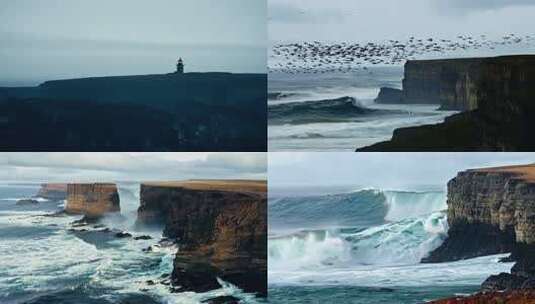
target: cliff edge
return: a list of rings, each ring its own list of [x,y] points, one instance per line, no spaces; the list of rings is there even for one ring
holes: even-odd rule
[[[530,165],[512,166],[469,170],[458,173],[456,177],[448,182],[448,236],[442,245],[432,252],[421,262],[439,262],[452,261],[494,254],[511,252],[511,256],[507,260],[516,262],[510,273],[504,273],[489,277],[482,285],[482,291],[496,291],[535,288],[535,164]]]
[[[267,296],[267,200],[266,195],[267,185],[265,181],[197,180],[195,181],[143,183],[140,188],[140,204],[137,225],[144,226],[163,226],[165,236],[176,239],[180,248],[175,257],[172,277],[173,285],[183,291],[202,292],[219,288],[218,278],[231,283],[248,292],[253,292],[261,296]]]

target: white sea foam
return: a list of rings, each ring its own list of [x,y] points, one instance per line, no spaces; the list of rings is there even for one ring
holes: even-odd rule
[[[102,298],[115,302],[120,294],[142,293],[162,302],[171,304],[180,303],[197,303],[218,296],[230,295],[243,300],[244,303],[257,303],[253,295],[244,293],[236,287],[221,281],[222,288],[205,293],[186,292],[182,293],[171,293],[167,286],[161,284],[149,285],[148,280],[158,280],[165,274],[172,273],[174,256],[177,250],[176,246],[164,246],[152,252],[146,252],[142,250],[158,241],[159,233],[143,232],[154,237],[149,240],[134,240],[130,238],[111,238],[98,246],[91,242],[87,242],[68,230],[72,222],[82,216],[41,216],[45,212],[34,210],[29,211],[3,210],[0,213],[0,228],[4,234],[0,236],[0,301],[21,297],[29,294],[38,295],[79,288],[88,289],[92,288],[106,290],[113,289],[113,293],[105,293]],[[121,208],[125,216],[133,213],[139,204],[139,190],[132,184],[125,187],[119,186]],[[122,229],[124,222],[108,219],[109,228]],[[88,233],[99,233],[89,226],[80,228],[88,229]]]
[[[420,216],[447,209],[446,200],[446,193],[442,191],[430,192],[419,192],[397,191],[384,191],[388,207],[388,211],[385,220],[392,221],[397,221],[408,218]]]
[[[410,287],[427,286],[447,286],[478,285],[490,275],[509,271],[513,263],[500,263],[496,259],[507,256],[503,255],[489,256],[455,262],[434,264],[388,265],[377,267],[377,265],[362,265],[351,267],[336,267],[320,269],[304,269],[291,271],[282,269],[270,269],[268,277],[271,285],[319,285],[323,286],[332,285],[344,285],[378,287],[387,287],[406,286]]]
[[[363,229],[338,229],[294,232],[291,236],[273,237],[268,241],[269,273],[270,285],[347,285],[376,287],[409,286],[427,286],[478,285],[489,275],[510,270],[512,263],[498,263],[498,258],[506,255],[489,256],[457,262],[434,264],[421,264],[420,260],[441,244],[447,235],[448,227],[445,210],[446,206],[445,193],[440,191],[420,192],[396,191],[381,191],[385,196],[385,204],[388,209],[385,217],[386,223]]]

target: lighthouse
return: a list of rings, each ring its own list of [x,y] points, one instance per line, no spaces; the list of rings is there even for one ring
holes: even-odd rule
[[[179,58],[179,60],[177,62],[176,69],[176,73],[179,74],[183,74],[184,72],[184,65],[182,59],[183,58]]]

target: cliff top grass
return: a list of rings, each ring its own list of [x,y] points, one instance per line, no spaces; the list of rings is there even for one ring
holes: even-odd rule
[[[143,185],[166,187],[173,187],[190,189],[195,190],[217,190],[222,191],[245,192],[256,192],[263,193],[267,192],[267,181],[263,180],[188,180],[184,181],[166,181],[144,182]]]
[[[511,174],[516,175],[517,178],[531,183],[535,183],[535,164],[529,164],[525,165],[516,165],[508,166],[494,167],[477,169],[467,170],[470,171],[481,172],[498,173],[502,172]]]

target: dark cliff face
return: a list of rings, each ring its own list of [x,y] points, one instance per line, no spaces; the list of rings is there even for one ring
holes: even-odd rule
[[[444,262],[500,253],[512,253],[509,260],[517,261],[510,274],[502,274],[490,277],[483,284],[483,290],[499,290],[519,288],[529,280],[533,280],[535,275],[535,181],[532,174],[535,173],[535,165],[494,168],[461,172],[448,183],[448,237],[442,245],[421,262]]]
[[[188,73],[180,74],[106,77],[53,81],[46,82],[36,88],[0,88],[0,136],[5,139],[0,145],[0,150],[19,151],[29,150],[38,151],[265,151],[267,146],[267,76],[262,74]]]
[[[180,248],[174,261],[173,284],[185,291],[190,290],[201,292],[219,288],[218,278],[236,285],[247,292],[254,292],[261,296],[266,296],[267,292],[267,205],[265,192],[259,192],[213,189],[192,189],[187,187],[149,184],[142,184],[140,192],[141,205],[138,210],[138,225],[152,226],[157,225],[163,226],[165,236],[177,239]]]
[[[392,88],[386,87],[381,87],[378,96],[374,101],[377,103],[386,104],[397,104],[402,103],[404,102],[403,95],[403,91],[399,89]]]
[[[466,103],[469,111],[451,116],[440,124],[396,129],[391,140],[360,149],[357,151],[531,151],[535,150],[535,138],[531,134],[535,127],[535,69],[535,56],[508,56],[506,57],[486,58],[477,64],[473,64],[462,77],[452,77],[449,91],[451,103],[460,102]]]
[[[477,76],[472,72],[476,71],[482,60],[478,58],[463,59],[428,60],[408,61],[405,65],[405,71],[403,83],[403,102],[410,103],[440,104],[442,109],[453,110],[472,110],[477,108],[477,100],[473,94],[473,83],[477,80]]]
[[[120,206],[119,195],[115,184],[101,183],[93,183],[91,184],[68,184],[67,191],[67,202],[65,206],[65,212],[72,214],[82,214],[89,218],[98,218],[108,213],[119,212],[120,210]]]

